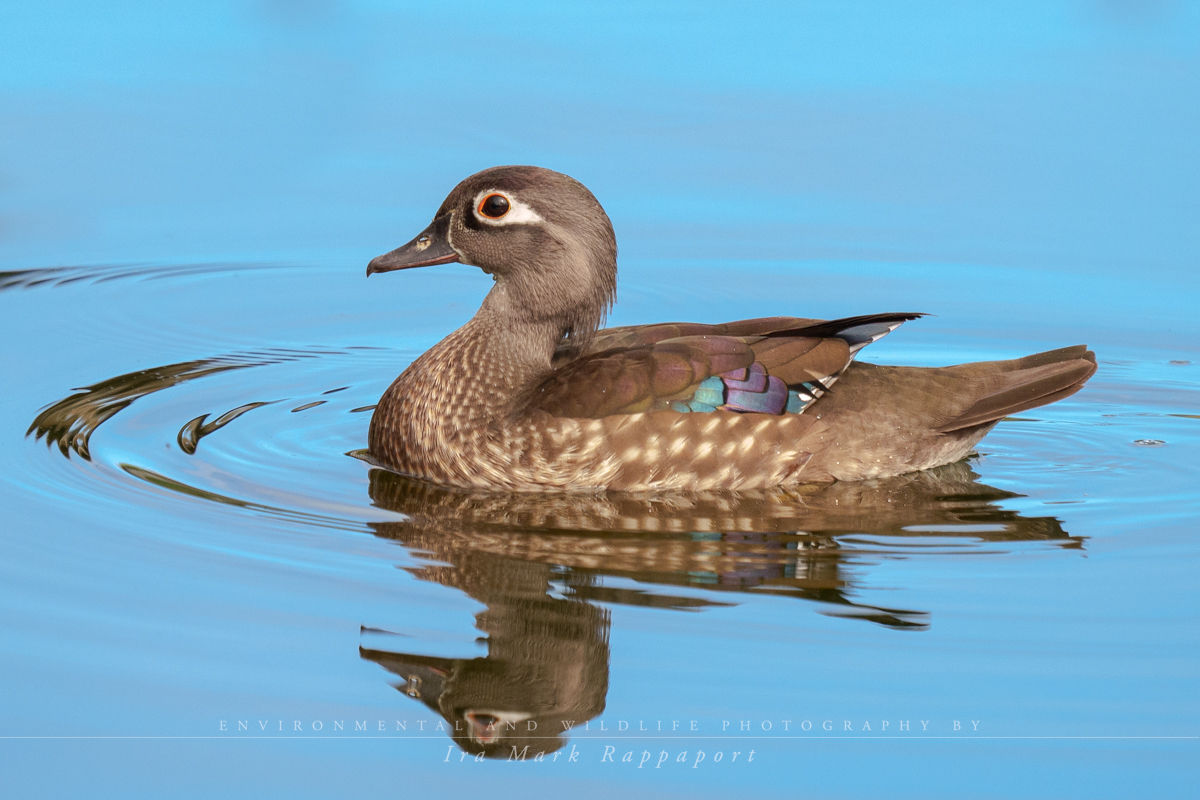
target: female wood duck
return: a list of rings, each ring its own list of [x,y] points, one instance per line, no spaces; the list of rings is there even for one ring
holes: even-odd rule
[[[828,321],[775,316],[720,324],[668,323],[598,330],[615,297],[617,246],[610,220],[589,189],[566,175],[533,166],[503,166],[485,170],[463,180],[443,202],[431,225],[410,242],[369,262],[367,274],[461,261],[493,275],[495,285],[472,320],[414,361],[385,392],[371,420],[368,451],[375,460],[395,471],[439,484],[480,489],[597,491],[744,490],[802,483],[887,477],[958,461],[1003,417],[1061,399],[1079,390],[1096,369],[1094,354],[1081,345],[1010,360],[934,368],[876,366],[853,362],[856,353],[920,314],[885,313]]]

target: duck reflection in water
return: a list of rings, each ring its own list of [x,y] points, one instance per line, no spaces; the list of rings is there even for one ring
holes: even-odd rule
[[[528,756],[561,748],[569,734],[565,724],[582,725],[604,711],[608,680],[610,615],[601,602],[697,611],[712,606],[735,604],[737,592],[773,593],[817,602],[823,614],[864,619],[896,630],[922,630],[930,626],[926,612],[868,605],[854,600],[863,573],[876,561],[923,554],[1004,552],[1006,542],[1043,541],[1067,548],[1081,548],[1082,539],[1068,535],[1054,517],[1024,517],[997,504],[1017,495],[979,483],[967,462],[887,480],[806,486],[757,492],[651,495],[496,494],[443,489],[376,468],[369,476],[373,504],[406,515],[406,522],[373,523],[377,536],[396,540],[432,563],[410,570],[416,577],[461,590],[487,607],[475,620],[487,639],[487,657],[460,659],[360,648],[361,655],[404,679],[398,688],[443,716],[453,738],[466,752],[502,758],[529,745]],[[717,601],[715,592],[729,593],[729,602]]]

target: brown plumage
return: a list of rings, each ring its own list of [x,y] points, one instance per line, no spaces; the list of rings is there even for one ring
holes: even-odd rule
[[[1094,354],[1081,345],[1013,360],[930,369],[854,364],[855,353],[920,314],[878,314],[831,321],[778,317],[714,325],[671,323],[598,330],[616,290],[616,243],[608,218],[589,190],[565,175],[534,167],[496,167],[469,177],[452,191],[427,229],[410,243],[372,261],[367,274],[457,261],[478,266],[494,276],[496,285],[472,320],[413,362],[385,393],[372,418],[368,447],[374,459],[398,472],[450,486],[514,490],[742,490],[803,483],[891,476],[957,461],[1001,418],[1072,395],[1096,371]]]

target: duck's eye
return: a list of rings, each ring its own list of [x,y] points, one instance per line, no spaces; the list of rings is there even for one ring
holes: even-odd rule
[[[479,207],[479,213],[486,217],[494,219],[498,219],[507,214],[510,209],[510,204],[507,198],[499,194],[490,194],[481,201]]]

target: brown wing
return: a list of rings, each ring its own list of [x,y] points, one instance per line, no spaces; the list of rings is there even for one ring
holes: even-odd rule
[[[718,324],[686,323],[662,323],[649,325],[617,327],[601,330],[595,336],[587,352],[595,353],[616,348],[624,348],[657,343],[664,340],[688,336],[763,336],[778,331],[792,330],[819,323],[821,320],[787,317],[769,317]]]
[[[906,322],[924,315],[917,313],[883,313],[825,321],[798,320],[802,325],[784,327],[768,331],[752,343],[758,360],[769,374],[778,376],[789,386],[814,382],[818,387],[829,386],[862,348],[879,340]],[[747,322],[758,323],[768,320],[753,320]]]
[[[734,337],[700,335],[677,337],[654,343],[621,348],[613,348],[581,357],[557,369],[535,390],[531,405],[556,416],[592,418],[650,410],[659,401],[666,402],[691,396],[700,383],[711,376],[749,367],[755,360],[754,350],[744,341]]]
[[[689,401],[703,382],[715,376],[728,377],[723,386],[718,382],[726,406],[720,399],[706,402],[708,411],[714,406],[782,414],[788,402],[787,390],[768,387],[803,387],[804,406],[828,390],[859,349],[885,335],[915,314],[880,314],[826,322],[784,317],[746,320],[721,325],[670,323],[600,331],[592,350],[559,366],[536,388],[529,405],[559,417],[590,418],[680,407],[677,401]],[[749,373],[738,374],[751,367],[777,379],[765,388],[778,394],[766,406],[759,403],[737,406],[733,391],[744,403]]]

